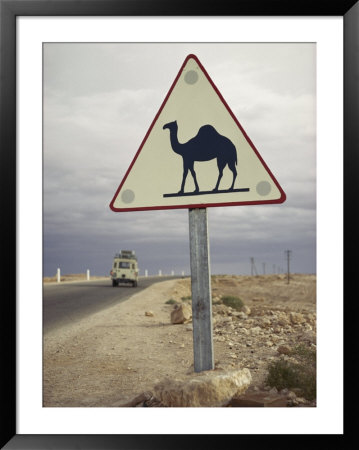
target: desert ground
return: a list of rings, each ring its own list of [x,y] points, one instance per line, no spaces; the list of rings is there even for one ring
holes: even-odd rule
[[[190,319],[178,325],[171,322],[171,312],[176,307],[173,303],[191,305],[191,292],[190,277],[159,282],[132,296],[129,300],[96,313],[80,321],[46,333],[43,338],[43,407],[107,407],[130,406],[163,406],[153,399],[152,404],[133,400],[140,398],[142,393],[151,393],[155,385],[166,380],[187,380],[200,375],[194,372],[192,323]],[[265,382],[268,364],[281,358],[291,358],[287,351],[299,344],[312,348],[316,345],[316,275],[292,274],[288,285],[286,275],[241,276],[237,275],[213,275],[211,279],[212,293],[213,340],[215,366],[214,371],[224,372],[236,369],[249,369],[251,376],[250,392],[272,392]],[[240,312],[222,304],[220,298],[225,295],[239,296],[245,305]],[[300,398],[291,406],[316,406]]]

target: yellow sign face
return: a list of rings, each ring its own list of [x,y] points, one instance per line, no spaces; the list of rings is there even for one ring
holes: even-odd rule
[[[118,189],[110,205],[111,209],[118,212],[140,210],[229,206],[254,204],[283,203],[286,197],[284,192],[234,115],[202,65],[195,55],[189,55],[184,62],[173,84],[144,139]]]

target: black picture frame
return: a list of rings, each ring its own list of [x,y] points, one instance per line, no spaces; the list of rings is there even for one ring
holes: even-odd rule
[[[0,0],[0,143],[0,178],[2,197],[2,226],[1,253],[5,263],[2,267],[3,281],[3,293],[1,303],[1,407],[2,411],[0,448],[15,449],[101,449],[162,449],[193,448],[203,444],[217,446],[221,443],[226,445],[251,444],[261,441],[267,442],[284,435],[212,435],[208,436],[194,435],[169,435],[165,434],[157,435],[20,435],[16,433],[16,253],[17,210],[16,205],[16,17],[23,16],[342,16],[344,21],[344,222],[347,238],[344,243],[344,265],[348,262],[344,275],[344,285],[347,292],[355,292],[350,285],[355,279],[355,264],[349,265],[348,261],[355,261],[354,256],[358,226],[357,215],[352,190],[359,166],[358,162],[359,96],[359,65],[358,61],[359,41],[359,6],[357,0],[338,0],[334,2],[306,0],[291,2],[279,0],[258,0],[209,2],[154,0]],[[345,305],[345,329],[349,333],[354,329],[355,301]],[[343,436],[329,436],[333,439],[342,439],[354,429],[355,414],[346,418]],[[348,368],[350,361],[354,361],[356,353],[345,348],[345,373],[356,371]],[[319,436],[297,435],[296,443],[302,444]],[[351,404],[345,396],[345,405]],[[355,341],[353,334],[349,339]]]

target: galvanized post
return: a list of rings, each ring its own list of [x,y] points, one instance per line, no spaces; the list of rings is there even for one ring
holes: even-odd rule
[[[209,245],[207,221],[207,212],[206,208],[198,208],[194,209],[189,209],[189,226],[190,248],[191,278],[192,304],[193,338],[194,362],[194,368],[195,372],[200,372],[206,370],[212,370],[214,367],[213,342],[212,321],[212,306],[210,276]]]

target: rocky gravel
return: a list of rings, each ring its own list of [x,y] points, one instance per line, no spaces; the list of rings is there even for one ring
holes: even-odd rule
[[[193,354],[192,325],[189,312],[191,304],[190,278],[161,282],[134,296],[128,301],[95,314],[89,318],[44,336],[44,406],[162,406],[149,393],[153,392],[154,386],[167,380],[187,381],[200,375],[193,372]],[[294,392],[286,390],[279,393],[265,384],[268,364],[279,359],[292,360],[291,349],[300,344],[312,349],[316,348],[316,275],[293,274],[288,285],[285,275],[248,276],[212,275],[212,306],[215,371],[222,373],[233,370],[249,369],[251,376],[250,392],[263,392],[273,395],[279,394],[286,397],[288,406],[315,406],[315,402],[309,402]],[[238,311],[221,303],[222,295],[235,295],[243,300],[244,306]],[[186,316],[182,323],[178,318],[178,307],[182,304]],[[133,398],[143,399],[137,404],[133,404]],[[176,315],[176,324],[170,319]]]

